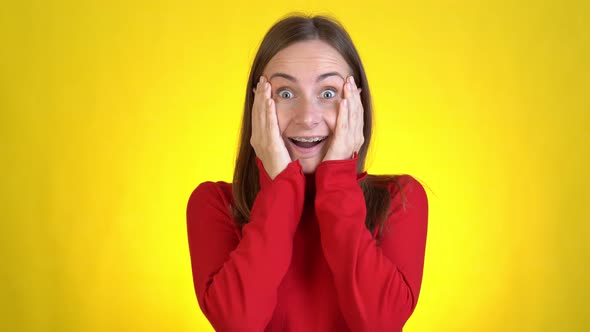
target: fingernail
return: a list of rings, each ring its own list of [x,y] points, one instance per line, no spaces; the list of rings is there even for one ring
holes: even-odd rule
[[[354,78],[352,75],[350,78],[350,81],[353,85],[355,83]]]
[[[352,87],[353,85],[352,84],[354,83],[350,82],[348,84],[348,90],[351,91],[352,91]]]
[[[263,81],[263,76],[260,76],[259,81],[259,83],[262,83]]]

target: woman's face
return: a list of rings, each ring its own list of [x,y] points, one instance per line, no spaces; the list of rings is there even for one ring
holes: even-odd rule
[[[292,160],[299,160],[304,173],[313,173],[324,157],[329,147],[333,136],[339,104],[343,96],[343,87],[346,78],[351,74],[351,70],[341,55],[331,45],[319,40],[313,40],[294,43],[276,54],[265,67],[263,74],[270,82],[272,91],[272,97],[275,102],[280,132]]]

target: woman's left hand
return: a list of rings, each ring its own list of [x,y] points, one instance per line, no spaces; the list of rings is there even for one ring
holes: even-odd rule
[[[340,101],[336,123],[331,144],[323,160],[340,160],[349,159],[353,157],[354,152],[358,152],[364,141],[363,129],[364,125],[363,115],[364,111],[360,97],[361,89],[357,88],[353,77],[350,75],[344,85],[344,98]]]

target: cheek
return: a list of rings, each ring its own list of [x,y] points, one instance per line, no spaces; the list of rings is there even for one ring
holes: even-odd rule
[[[276,106],[276,110],[279,129],[279,132],[282,134],[288,126],[291,121],[291,112],[285,107],[281,105],[277,104],[275,104]]]
[[[338,109],[337,105],[333,106],[335,107],[331,107],[324,110],[323,117],[326,124],[330,130],[330,131],[334,132],[334,131],[336,124]]]

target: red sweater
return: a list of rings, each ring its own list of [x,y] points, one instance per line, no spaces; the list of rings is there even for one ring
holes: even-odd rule
[[[393,200],[385,232],[378,247],[365,223],[366,208],[363,193],[358,184],[367,174],[356,174],[356,159],[321,162],[314,174],[304,175],[298,161],[293,162],[272,181],[257,158],[261,189],[254,202],[249,222],[240,231],[231,217],[229,206],[233,202],[231,185],[224,182],[204,182],[195,189],[188,202],[187,211],[188,237],[195,290],[200,308],[216,331],[400,331],[416,307],[422,279],[427,229],[428,206],[426,193],[420,183],[407,174],[399,177],[406,201],[403,209],[400,192],[394,183],[388,187]]]

